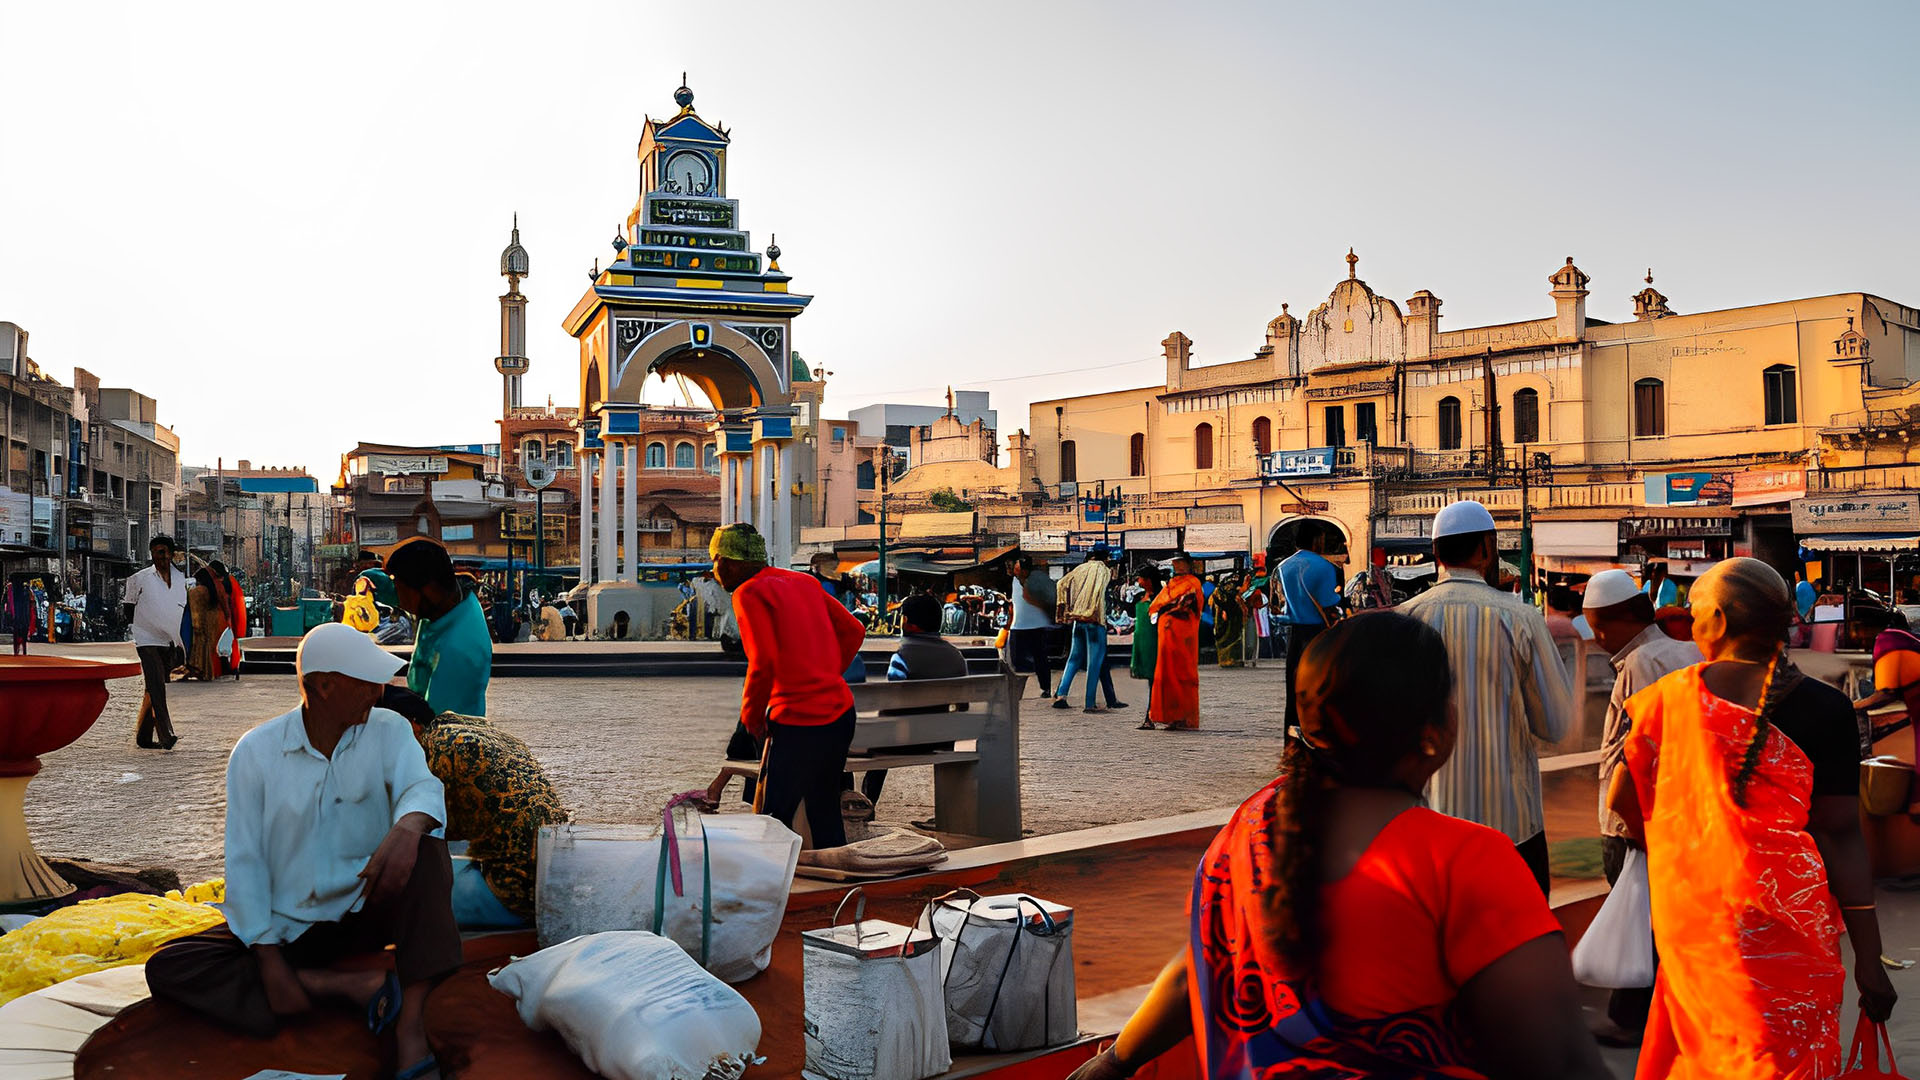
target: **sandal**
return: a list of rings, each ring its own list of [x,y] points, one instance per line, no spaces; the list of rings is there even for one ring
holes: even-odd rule
[[[398,1019],[402,1002],[402,993],[400,980],[395,972],[388,973],[380,989],[369,1001],[366,1007],[366,1026],[376,1037],[385,1034]]]
[[[436,1072],[440,1069],[437,1059],[432,1053],[428,1056],[395,1074],[395,1080],[417,1080],[431,1072]]]
[[[1150,719],[1145,721],[1136,728],[1139,730],[1155,730],[1155,725]]]

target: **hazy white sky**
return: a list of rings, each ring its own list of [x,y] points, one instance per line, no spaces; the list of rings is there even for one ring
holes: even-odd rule
[[[633,203],[642,117],[667,115],[684,68],[704,117],[732,128],[730,187],[758,249],[776,232],[796,291],[817,296],[794,335],[807,361],[830,368],[829,414],[880,400],[936,401],[946,384],[990,390],[1010,431],[1036,398],[1158,382],[1160,339],[1181,328],[1203,363],[1248,357],[1283,300],[1298,314],[1322,301],[1356,247],[1363,279],[1396,300],[1432,289],[1451,328],[1550,314],[1546,276],[1570,253],[1592,277],[1591,315],[1624,319],[1647,266],[1680,312],[1857,289],[1920,305],[1920,77],[1912,60],[1920,5],[1404,3],[696,3],[62,4],[4,0],[0,14],[0,317],[28,328],[34,358],[64,382],[75,365],[156,396],[189,462],[304,464],[326,477],[355,440],[424,443],[497,439],[498,257],[516,209],[531,256],[528,402],[577,400],[577,347],[559,326]]]

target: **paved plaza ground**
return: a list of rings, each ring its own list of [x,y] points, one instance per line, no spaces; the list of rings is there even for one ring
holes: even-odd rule
[[[28,789],[27,818],[42,854],[177,868],[186,881],[220,873],[226,756],[245,730],[298,704],[292,676],[249,676],[211,684],[174,682],[168,697],[181,742],[171,753],[136,749],[133,739],[140,680],[116,680],[101,720],[75,744],[45,758],[45,768]],[[1044,707],[1030,681],[1021,713],[1025,826],[1033,833],[1050,833],[1233,805],[1272,778],[1278,757],[1283,671],[1276,663],[1254,670],[1205,670],[1202,675],[1203,729],[1197,732],[1135,731],[1146,702],[1145,685],[1116,670],[1116,690],[1132,707],[1100,716],[1064,711]],[[655,677],[651,678],[500,678],[489,687],[489,714],[533,748],[578,821],[631,823],[657,819],[658,809],[672,794],[708,785],[716,773],[738,711],[739,678]],[[879,810],[882,820],[905,821],[932,816],[931,769],[908,769],[890,775]],[[103,645],[36,649],[70,655],[117,656],[131,647]]]

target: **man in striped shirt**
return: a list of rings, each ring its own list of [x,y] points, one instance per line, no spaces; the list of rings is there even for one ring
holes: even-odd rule
[[[1441,634],[1449,653],[1458,730],[1455,753],[1428,782],[1427,796],[1432,809],[1506,832],[1546,893],[1550,886],[1539,766],[1534,740],[1559,741],[1570,729],[1575,709],[1571,685],[1542,615],[1531,605],[1488,584],[1498,565],[1497,535],[1492,517],[1482,504],[1469,500],[1449,504],[1436,516],[1432,533],[1435,558],[1441,567],[1434,587],[1398,608],[1403,613],[1427,623]]]

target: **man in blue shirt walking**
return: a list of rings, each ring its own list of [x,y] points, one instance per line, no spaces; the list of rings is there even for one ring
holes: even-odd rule
[[[1285,723],[1288,732],[1297,726],[1295,698],[1295,675],[1299,660],[1310,642],[1324,630],[1340,602],[1338,571],[1322,554],[1326,545],[1326,526],[1308,519],[1297,526],[1299,549],[1280,564],[1278,574],[1286,608],[1288,639],[1285,667],[1286,698]]]

